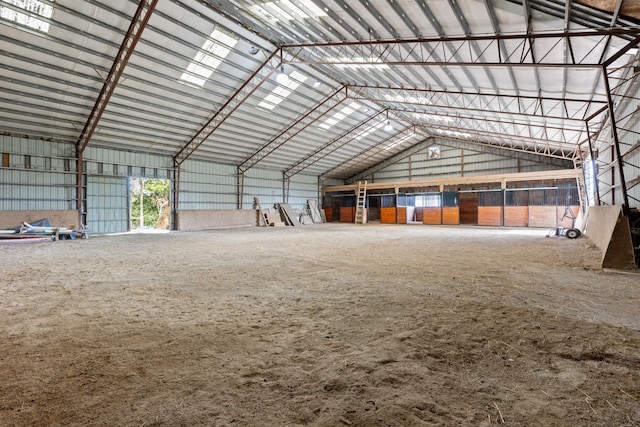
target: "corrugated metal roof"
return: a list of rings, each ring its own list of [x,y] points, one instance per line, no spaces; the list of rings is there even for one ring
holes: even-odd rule
[[[303,0],[256,1],[159,0],[140,36],[88,141],[91,146],[151,152],[175,157],[178,164],[188,158],[238,165],[243,172],[255,166],[282,171],[287,175],[301,173],[348,178],[430,136],[442,136],[570,158],[608,121],[605,76],[614,87],[623,70],[637,63],[637,44],[640,31],[638,21],[615,8],[605,11],[588,6],[589,1],[527,0]],[[54,8],[50,18],[21,8],[20,3],[0,0],[1,51],[0,132],[76,142],[87,124],[134,17],[140,5],[149,7],[150,1],[116,0],[32,0],[37,4]],[[299,73],[293,91],[275,81],[281,70],[288,74]],[[24,25],[26,17],[49,25],[47,32]],[[346,114],[340,110],[357,101],[358,107]],[[394,130],[383,129],[388,121]]]

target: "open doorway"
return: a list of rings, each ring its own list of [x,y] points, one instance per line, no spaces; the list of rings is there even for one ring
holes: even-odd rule
[[[170,180],[164,179],[138,178],[130,177],[129,182],[130,206],[130,229],[139,231],[150,230],[169,230],[170,226],[170,209],[169,194]]]

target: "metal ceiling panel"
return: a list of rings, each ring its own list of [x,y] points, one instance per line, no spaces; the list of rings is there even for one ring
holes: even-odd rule
[[[94,133],[89,145],[157,152],[183,159],[182,151],[198,159],[239,165],[274,139],[273,150],[257,159],[257,166],[295,173],[322,174],[332,169],[341,176],[354,175],[404,148],[405,141],[394,146],[389,134],[379,129],[359,139],[345,137],[360,127],[373,113],[388,107],[394,110],[389,119],[397,131],[424,123],[434,135],[474,139],[499,146],[518,146],[553,155],[560,150],[569,154],[586,139],[585,119],[591,115],[590,128],[606,125],[606,111],[599,111],[607,97],[602,63],[610,58],[607,77],[615,83],[633,63],[634,52],[614,57],[637,36],[638,22],[626,16],[617,17],[574,1],[568,11],[565,2],[557,0],[292,0],[288,1],[238,0],[224,2],[185,0],[160,1],[133,53]],[[0,131],[76,141],[102,87],[139,2],[133,0],[57,0],[48,35],[1,20]],[[420,105],[408,99],[356,96],[363,107],[327,129],[319,127],[350,99],[295,127],[300,120],[320,106],[342,84],[432,90],[439,94],[432,105]],[[201,85],[181,80],[188,68],[197,69],[196,56],[209,55],[204,47],[216,28],[238,40],[227,55],[201,67],[211,72]],[[274,79],[281,58],[289,75],[295,70],[309,77],[271,110],[260,105],[266,97],[281,96],[284,90]],[[600,34],[572,36],[573,32],[599,30]],[[311,44],[327,44],[312,52]],[[430,40],[396,44],[420,38]],[[290,134],[278,136],[294,125]],[[555,31],[556,37],[540,36]]]

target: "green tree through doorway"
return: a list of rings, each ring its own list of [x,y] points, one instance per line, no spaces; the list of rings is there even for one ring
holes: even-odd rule
[[[131,219],[132,229],[142,229],[146,228],[163,229],[169,229],[169,217],[170,213],[169,202],[169,180],[140,178],[131,178],[130,185]]]

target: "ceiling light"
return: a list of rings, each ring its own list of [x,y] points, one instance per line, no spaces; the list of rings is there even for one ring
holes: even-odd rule
[[[321,85],[321,82],[317,80],[314,83],[314,87],[317,88]]]
[[[259,49],[257,47],[253,46],[251,46],[249,50],[249,53],[252,55],[256,55],[259,51]]]
[[[284,85],[286,85],[289,81],[289,76],[285,73],[283,65],[278,72],[277,70],[276,76],[276,80],[279,84]]]
[[[385,125],[384,128],[385,131],[389,132],[393,130],[393,127],[389,120],[388,120]]]

